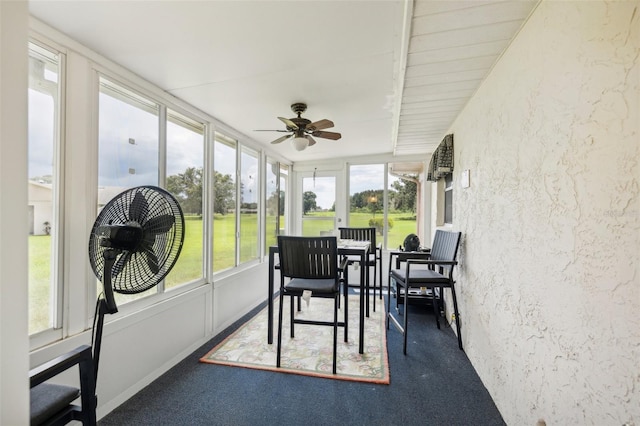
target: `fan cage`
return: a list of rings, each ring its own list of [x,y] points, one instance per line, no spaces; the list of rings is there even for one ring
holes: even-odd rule
[[[111,271],[112,285],[114,291],[123,294],[135,294],[143,292],[155,286],[164,279],[174,266],[180,254],[184,240],[184,216],[178,201],[166,190],[153,186],[141,186],[126,190],[115,197],[105,205],[97,217],[90,235],[89,246],[90,263],[94,273],[102,283],[103,279],[104,267],[104,252],[108,249],[100,244],[99,228],[106,225],[139,224],[142,228],[144,233],[148,234],[153,226],[160,220],[166,224],[169,217],[173,218],[173,222],[166,232],[157,233],[149,247],[153,254],[149,254],[148,250],[124,250],[119,254]],[[150,258],[157,257],[157,271],[151,264]]]

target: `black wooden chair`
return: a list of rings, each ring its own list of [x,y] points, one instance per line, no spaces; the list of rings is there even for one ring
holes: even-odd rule
[[[96,425],[96,407],[97,403],[95,381],[96,372],[91,346],[84,345],[30,370],[30,409],[31,425],[65,425],[73,420],[81,421],[83,425]],[[46,381],[61,373],[77,365],[79,369],[80,388],[50,383]],[[81,406],[73,403],[80,397]]]
[[[406,354],[407,344],[408,318],[408,305],[413,293],[420,295],[423,288],[429,290],[432,296],[434,313],[437,325],[440,329],[439,314],[439,304],[442,298],[444,288],[450,288],[452,296],[459,348],[463,350],[458,308],[453,276],[453,270],[457,264],[456,257],[462,233],[437,230],[434,239],[428,259],[424,259],[426,254],[417,252],[413,257],[410,252],[404,256],[405,263],[402,268],[392,268],[390,264],[389,281],[390,290],[388,294],[387,306],[391,307],[391,286],[394,282],[396,298],[402,297],[404,306],[402,312],[403,320],[402,325],[394,315],[391,308],[388,309],[386,326],[388,330],[390,321],[403,335],[403,353]]]
[[[294,339],[294,324],[304,324],[333,326],[333,374],[337,372],[337,326],[344,326],[344,341],[348,341],[348,291],[346,265],[346,258],[340,266],[338,262],[337,237],[312,237],[278,236],[278,240],[280,267],[280,281],[277,357],[276,365],[280,368],[281,362],[282,328],[283,314],[283,301],[285,296],[290,296],[290,337]],[[296,319],[294,313],[294,299],[303,295],[304,291],[311,291],[310,297],[329,298],[334,299],[334,308],[333,319],[329,321]],[[338,321],[338,310],[341,288],[343,288],[345,302],[344,313],[344,321]]]
[[[374,313],[376,309],[375,297],[376,299],[376,277],[378,281],[380,292],[379,298],[382,299],[382,243],[376,244],[376,227],[362,228],[358,228],[340,227],[339,231],[341,239],[350,239],[370,242],[370,252],[367,260],[366,265],[359,265],[362,267],[369,267],[373,266],[374,270],[373,278],[373,296],[374,302],[373,307]],[[356,256],[348,257],[349,264],[360,263],[360,257]]]

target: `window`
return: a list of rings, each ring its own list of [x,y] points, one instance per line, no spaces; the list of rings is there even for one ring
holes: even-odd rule
[[[259,223],[258,206],[260,182],[258,152],[242,146],[240,162],[240,201],[239,242],[240,254],[239,252],[240,263],[249,261],[258,257],[259,239]]]
[[[213,268],[215,272],[230,268],[236,265],[236,182],[235,178],[237,171],[236,148],[237,142],[220,134],[216,133],[214,147],[214,215]]]
[[[286,186],[288,171],[287,166],[281,164],[270,158],[267,158],[267,163],[265,175],[266,177],[266,195],[265,252],[267,252],[269,247],[277,244],[277,236],[285,234],[284,230],[286,222],[285,219],[286,205]]]
[[[98,124],[99,128],[98,171],[98,210],[118,194],[128,188],[143,185],[165,186],[179,202],[185,216],[185,238],[179,259],[163,283],[142,293],[131,295],[115,294],[118,305],[201,279],[204,275],[203,177],[204,165],[205,125],[175,110],[169,108],[102,76],[99,81],[100,86]],[[100,283],[97,292],[103,291]]]
[[[450,174],[445,175],[444,180],[445,184],[444,191],[444,224],[452,224],[452,211],[453,189],[453,180],[452,173],[448,173]]]
[[[419,235],[417,218],[418,200],[418,175],[410,173],[394,174],[390,170],[388,176],[388,209],[389,213],[388,220],[387,248],[396,249],[403,244],[405,237],[411,233]],[[402,170],[402,164],[394,163],[394,168]]]
[[[336,226],[335,206],[336,194],[336,176],[316,176],[315,171],[313,177],[303,177],[302,182],[303,197],[302,202],[302,236],[317,236],[326,233],[333,233]]]
[[[143,185],[158,185],[159,171],[159,105],[122,86],[101,77],[100,82],[99,104],[98,169],[98,210],[125,189]],[[144,292],[130,295],[114,294],[118,305],[156,293],[158,289],[152,288]],[[98,282],[98,293],[102,293],[102,285]]]
[[[202,278],[204,273],[203,254],[204,233],[203,220],[203,189],[205,125],[173,110],[167,110],[167,124],[166,128],[167,140],[166,146],[167,152],[167,172],[166,187],[179,201],[185,216],[185,238],[180,256],[172,271],[166,278],[165,288],[172,288]]]
[[[59,240],[62,235],[60,225],[59,208],[62,204],[59,188],[59,169],[58,154],[60,150],[60,71],[61,55],[48,49],[29,42],[28,136],[28,148],[29,258],[29,335],[53,328],[60,328],[62,319],[58,313],[63,311],[60,305],[58,271],[60,260]]]
[[[349,168],[349,188],[350,196],[349,219],[349,226],[358,228],[365,227],[376,227],[378,235],[383,236],[384,202],[384,164],[375,164],[371,165],[351,165]]]

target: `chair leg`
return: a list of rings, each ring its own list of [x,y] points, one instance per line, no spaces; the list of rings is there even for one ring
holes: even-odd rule
[[[337,335],[338,313],[338,305],[339,293],[334,299],[334,312],[333,335],[333,374],[336,374],[337,370]]]
[[[349,307],[348,300],[348,278],[346,278],[343,286],[344,298],[344,306],[345,304],[344,311],[344,342],[348,342],[348,305]],[[339,301],[340,297],[338,294],[338,299]]]
[[[290,299],[290,337],[294,339],[294,296],[291,296]]]
[[[373,280],[373,312],[376,312],[376,283],[377,269],[375,259],[373,265],[374,269]],[[369,263],[367,263],[367,267],[370,268]]]
[[[383,300],[382,289],[383,291],[382,276],[382,261],[380,258],[379,267],[379,273],[378,271],[379,277],[379,281],[380,293],[380,297],[379,295],[380,300]]]
[[[406,355],[407,351],[407,340],[408,328],[407,330],[408,322],[408,293],[409,295],[408,284],[404,288],[404,294],[403,301],[404,299],[403,320],[403,354]],[[395,284],[398,286],[398,283]]]
[[[276,367],[279,368],[281,364],[281,352],[282,332],[283,310],[283,295],[280,293],[279,298],[278,330],[277,343],[277,356]]]
[[[442,300],[443,290],[442,286],[439,289],[439,297],[436,297],[436,293],[435,292],[436,288],[431,288],[431,289],[433,297],[433,307],[437,328],[440,329],[439,315],[440,309],[440,304]]]
[[[391,315],[391,310],[390,306],[391,298],[391,278],[389,275],[388,282],[387,305],[387,313],[385,316],[386,328],[388,331],[389,327],[389,315]]]
[[[370,304],[369,306],[370,298],[370,289],[369,270],[368,263],[363,264],[359,265],[363,268],[367,268],[362,270],[364,273],[364,278],[366,282],[364,287],[366,292],[365,313],[365,314],[368,319],[370,315]]]
[[[459,350],[463,350],[462,340],[461,333],[460,321],[457,303],[457,300],[454,286],[452,284],[451,289],[454,308],[454,312],[456,325],[458,340]]]

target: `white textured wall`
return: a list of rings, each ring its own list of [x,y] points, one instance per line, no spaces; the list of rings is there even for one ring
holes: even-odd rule
[[[640,278],[637,272],[640,254],[639,100],[640,8],[638,2],[542,1],[493,72],[451,128],[455,136],[454,228],[464,233],[458,278],[465,350],[509,425],[534,425],[539,417],[551,425],[621,425],[625,423],[640,425]],[[460,189],[459,180],[463,169],[471,170],[471,188]]]

